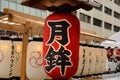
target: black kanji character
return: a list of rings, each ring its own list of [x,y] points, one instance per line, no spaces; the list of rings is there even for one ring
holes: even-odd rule
[[[56,40],[63,45],[67,44],[68,42],[68,27],[70,27],[70,25],[66,20],[63,20],[59,21],[48,21],[48,26],[50,27],[51,31],[50,36],[51,34],[51,36],[47,44],[48,44],[52,43],[54,39]],[[59,37],[59,39],[56,39],[56,37]]]
[[[60,67],[60,69],[63,76],[65,73],[66,67],[68,67],[72,66],[72,63],[69,58],[70,54],[70,51],[69,50],[65,50],[64,47],[60,46],[62,47],[58,50],[60,51],[55,52],[51,46],[48,52],[48,53],[45,58],[47,59],[47,64],[46,69],[49,73],[54,67]]]
[[[71,66],[72,65],[69,59],[70,52],[68,50],[64,50],[64,46],[63,48],[62,45],[58,53],[58,58],[56,62],[57,66],[61,66],[61,71],[63,76],[65,71],[66,66]]]
[[[55,55],[57,55],[55,51],[54,52],[52,47],[51,46],[45,58],[46,60],[47,58],[47,62],[48,66],[46,66],[46,69],[49,73],[50,70],[56,66],[56,60]]]

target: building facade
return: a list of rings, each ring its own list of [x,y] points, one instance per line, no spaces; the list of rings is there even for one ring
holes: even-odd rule
[[[115,34],[115,33],[120,31],[120,0],[94,0],[97,2],[101,4],[102,5],[98,8],[94,8],[90,11],[86,11],[82,9],[76,10],[76,15],[79,19],[81,24],[81,28],[89,30],[94,31],[99,35],[107,38],[112,35]],[[32,8],[20,5],[20,3],[24,0],[0,0],[0,11],[3,11],[3,8],[8,8],[18,11],[32,15],[44,18],[46,18],[46,16],[50,13],[47,11],[45,11]]]
[[[76,15],[77,13],[77,17],[81,20],[81,27],[87,29],[94,31],[99,35],[104,36],[102,37],[107,37],[107,38],[113,34],[115,34],[115,33],[120,31],[120,0],[94,0],[102,5],[100,6],[102,7],[96,8],[94,8],[90,11],[86,11],[82,9],[77,10]]]
[[[25,6],[24,6],[20,4],[23,0],[0,0],[0,11],[3,11],[4,8],[7,8],[15,10],[21,12],[32,15],[44,18],[47,16],[47,12],[45,11],[32,8]]]

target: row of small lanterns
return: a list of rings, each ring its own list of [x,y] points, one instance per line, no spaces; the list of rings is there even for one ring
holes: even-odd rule
[[[1,38],[0,43],[0,78],[20,77],[21,67],[22,69],[21,63],[22,45],[22,39],[14,39],[10,40],[9,38]],[[84,44],[80,44],[79,50],[80,49],[78,68],[76,74],[73,76],[84,76],[96,74],[101,74],[105,72],[106,70],[107,53],[105,49],[102,47],[95,46]],[[47,78],[50,79],[45,73],[43,67],[42,57],[43,51],[43,42],[42,38],[34,38],[33,40],[29,42],[27,51],[27,55],[26,60],[27,60],[26,65],[26,75],[28,79],[33,80],[43,80]]]

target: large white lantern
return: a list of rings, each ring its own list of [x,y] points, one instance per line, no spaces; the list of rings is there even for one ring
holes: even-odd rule
[[[31,80],[44,80],[45,79],[45,75],[43,67],[42,57],[43,49],[43,41],[42,43],[41,39],[34,39],[34,41],[29,42],[27,51],[27,55],[26,70],[26,74],[28,79]]]
[[[83,56],[84,58],[84,62],[83,60],[84,63],[82,71],[83,70],[81,73],[83,74],[80,74],[84,76],[88,75],[88,72],[90,67],[89,64],[90,66],[89,60],[90,62],[90,57],[91,51],[89,47],[87,46],[85,50],[83,50],[84,54]]]
[[[13,63],[11,62],[14,61],[10,58],[14,57],[10,55],[13,54],[12,49],[12,43],[10,39],[8,38],[4,38],[6,37],[2,38],[1,37],[0,44],[0,78],[9,78],[11,76],[12,72]]]
[[[101,54],[101,73],[103,73],[107,71],[106,69],[107,59],[107,53],[104,47],[101,46],[100,48]]]
[[[94,50],[94,46],[92,45],[87,46],[89,47],[90,54],[89,55],[90,59],[89,60],[89,66],[88,75],[90,75],[94,74],[96,63],[96,54]]]
[[[96,58],[95,69],[94,74],[99,74],[101,70],[101,52],[99,48],[99,46],[95,46],[94,50],[96,54]]]
[[[13,40],[14,52],[14,62],[13,71],[13,75],[11,76],[16,77],[20,77],[21,73],[21,61],[22,57],[21,59],[22,55],[22,39],[18,38],[17,38]]]
[[[78,69],[75,75],[76,76],[81,76],[81,75],[83,72],[83,67],[85,63],[84,60],[85,62],[85,54],[87,46],[88,45],[84,44],[81,43],[79,47],[79,64],[78,62],[79,66],[78,64]]]

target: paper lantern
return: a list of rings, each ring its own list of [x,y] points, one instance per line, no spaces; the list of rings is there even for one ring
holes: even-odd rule
[[[94,73],[96,74],[100,74],[104,73],[107,69],[106,68],[107,62],[107,58],[106,49],[105,51],[104,47],[100,46],[95,46],[95,50],[94,48],[96,55],[96,60],[95,69]]]
[[[21,73],[21,66],[22,52],[22,39],[18,38],[17,38],[13,40],[14,52],[14,62],[13,71],[13,75],[11,76],[18,78],[16,77],[20,77]]]
[[[26,70],[26,74],[28,79],[31,80],[44,80],[45,79],[45,75],[43,67],[42,57],[43,51],[43,42],[42,42],[39,40],[40,41],[36,40],[38,41],[33,41],[29,42],[27,51],[27,55]]]
[[[113,53],[115,54],[112,56],[118,60],[120,60],[120,49],[119,48],[115,48],[117,49],[114,49]]]
[[[101,50],[100,52],[99,46],[95,46],[94,50],[96,54],[96,58],[95,69],[94,74],[99,74],[101,70],[101,55],[100,57],[101,53]]]
[[[44,32],[43,55],[43,61],[44,69],[47,74],[54,79],[64,79],[72,77],[76,72],[78,67],[79,55],[79,43],[80,29],[80,25],[79,21],[76,16],[72,15],[73,14],[61,13],[53,13],[46,18],[44,28]]]
[[[12,44],[11,40],[6,39],[8,40],[6,40],[5,38],[4,40],[0,40],[0,78],[9,78],[10,77],[12,73],[12,69],[10,67],[14,66],[13,65],[12,63],[11,65],[11,59],[12,55],[11,57],[12,51],[12,47],[11,49]]]
[[[113,51],[115,51],[111,48],[109,47],[105,50],[107,50],[107,57],[110,58],[113,56]]]
[[[86,52],[87,44],[85,44],[81,43],[79,47],[79,62],[78,69],[75,75],[73,76],[82,76],[83,70],[84,70],[85,60],[85,56]]]
[[[115,52],[116,52],[116,56],[119,56],[120,58],[120,49],[116,49]]]
[[[90,56],[89,58],[90,51],[88,47],[89,46],[86,46],[84,54],[84,61],[83,70],[81,75],[84,76],[88,75],[89,64]]]
[[[88,45],[89,51],[90,51],[89,58],[90,56],[89,62],[89,66],[88,75],[90,75],[94,74],[96,63],[96,53],[94,49],[94,46],[92,45]]]
[[[101,73],[103,73],[107,71],[106,67],[107,61],[107,54],[105,48],[101,46],[100,48],[101,54]]]

